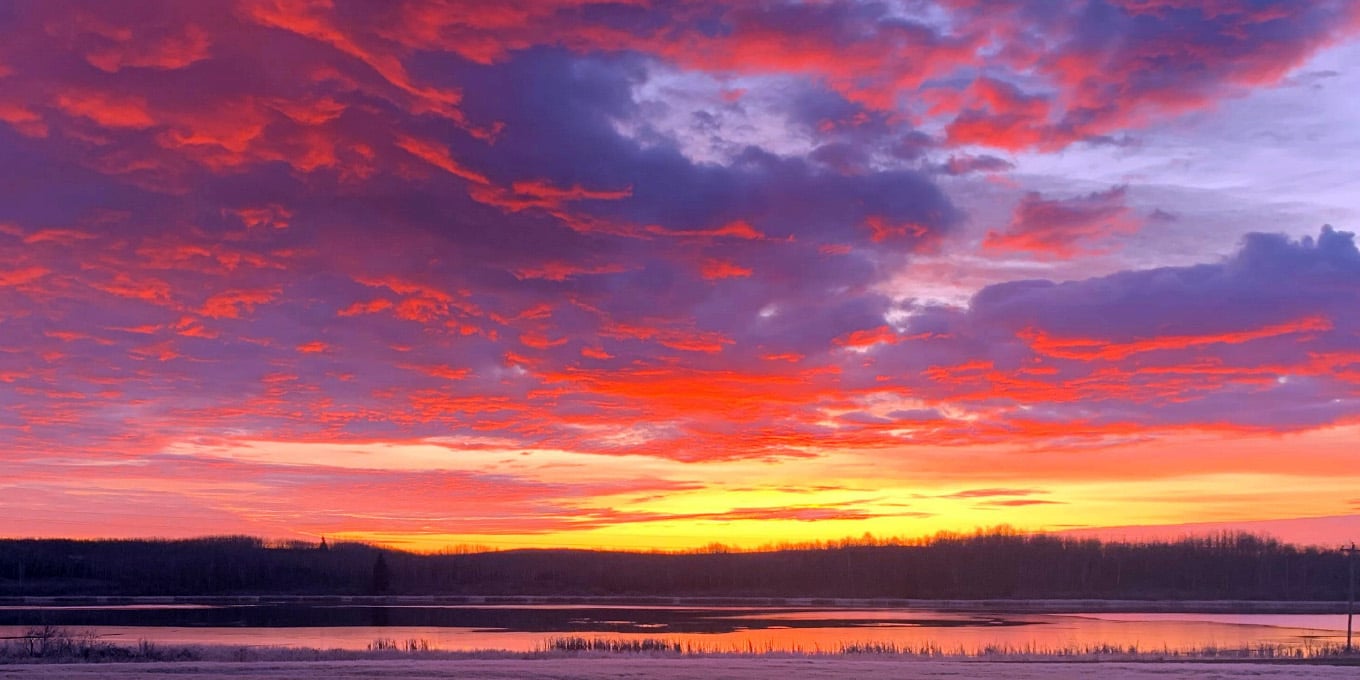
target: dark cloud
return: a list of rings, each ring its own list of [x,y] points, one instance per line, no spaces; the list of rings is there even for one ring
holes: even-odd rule
[[[989,155],[980,155],[958,154],[949,157],[946,162],[939,166],[938,170],[950,175],[965,175],[975,173],[996,173],[1008,171],[1014,168],[1014,164],[1004,159]]]
[[[1358,328],[1353,310],[1360,287],[1360,257],[1351,234],[1324,227],[1318,237],[1295,240],[1276,234],[1250,234],[1233,256],[1220,263],[1124,272],[1101,278],[1070,282],[1022,281],[990,286],[977,293],[965,309],[939,307],[921,309],[903,332],[922,339],[879,348],[870,373],[891,376],[912,393],[929,394],[942,403],[970,402],[983,412],[1032,425],[1046,423],[1078,433],[1083,422],[1108,433],[1128,427],[1221,427],[1291,431],[1345,421],[1356,407],[1357,357],[1351,348]],[[1027,425],[1018,424],[1002,430],[1018,435]]]

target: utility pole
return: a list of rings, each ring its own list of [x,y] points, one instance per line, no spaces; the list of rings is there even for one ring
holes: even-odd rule
[[[1355,558],[1357,551],[1356,543],[1352,542],[1350,546],[1341,548],[1341,552],[1346,554],[1348,558],[1348,596],[1347,619],[1347,634],[1345,651],[1347,655],[1352,653],[1352,625],[1354,613],[1355,591]]]

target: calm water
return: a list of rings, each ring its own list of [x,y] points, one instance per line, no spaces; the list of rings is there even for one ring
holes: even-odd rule
[[[930,645],[948,652],[976,652],[992,646],[1038,651],[1104,646],[1135,647],[1145,651],[1254,646],[1314,647],[1344,641],[1345,615],[1213,614],[991,614],[915,610],[758,607],[651,607],[582,605],[444,606],[309,606],[269,605],[154,605],[59,607],[0,607],[0,637],[19,636],[27,626],[46,623],[94,633],[108,640],[129,643],[145,640],[167,645],[198,644],[364,649],[376,639],[427,640],[432,648],[447,650],[494,649],[528,651],[544,648],[550,639],[562,636],[652,638],[678,641],[707,651],[832,651],[851,643],[884,642],[917,649]]]

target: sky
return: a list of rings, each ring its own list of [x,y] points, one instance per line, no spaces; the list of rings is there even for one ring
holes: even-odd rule
[[[994,526],[1115,537],[1245,529],[1318,545],[1360,539],[1360,182],[1360,4],[1347,0],[931,0],[725,3],[695,0],[316,0],[88,1],[0,2],[0,484],[0,535],[98,537],[248,534],[277,538],[370,541],[425,551],[453,546],[666,549],[932,534]]]

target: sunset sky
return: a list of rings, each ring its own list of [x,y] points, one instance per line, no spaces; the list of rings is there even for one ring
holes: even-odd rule
[[[1360,177],[1360,3],[1349,0],[933,0],[725,3],[688,0],[315,0],[0,2],[0,535],[98,537],[245,534],[282,538],[376,541],[426,551],[454,545],[676,548],[969,531],[981,526],[1139,536],[1246,527],[1313,544],[1360,539]]]

